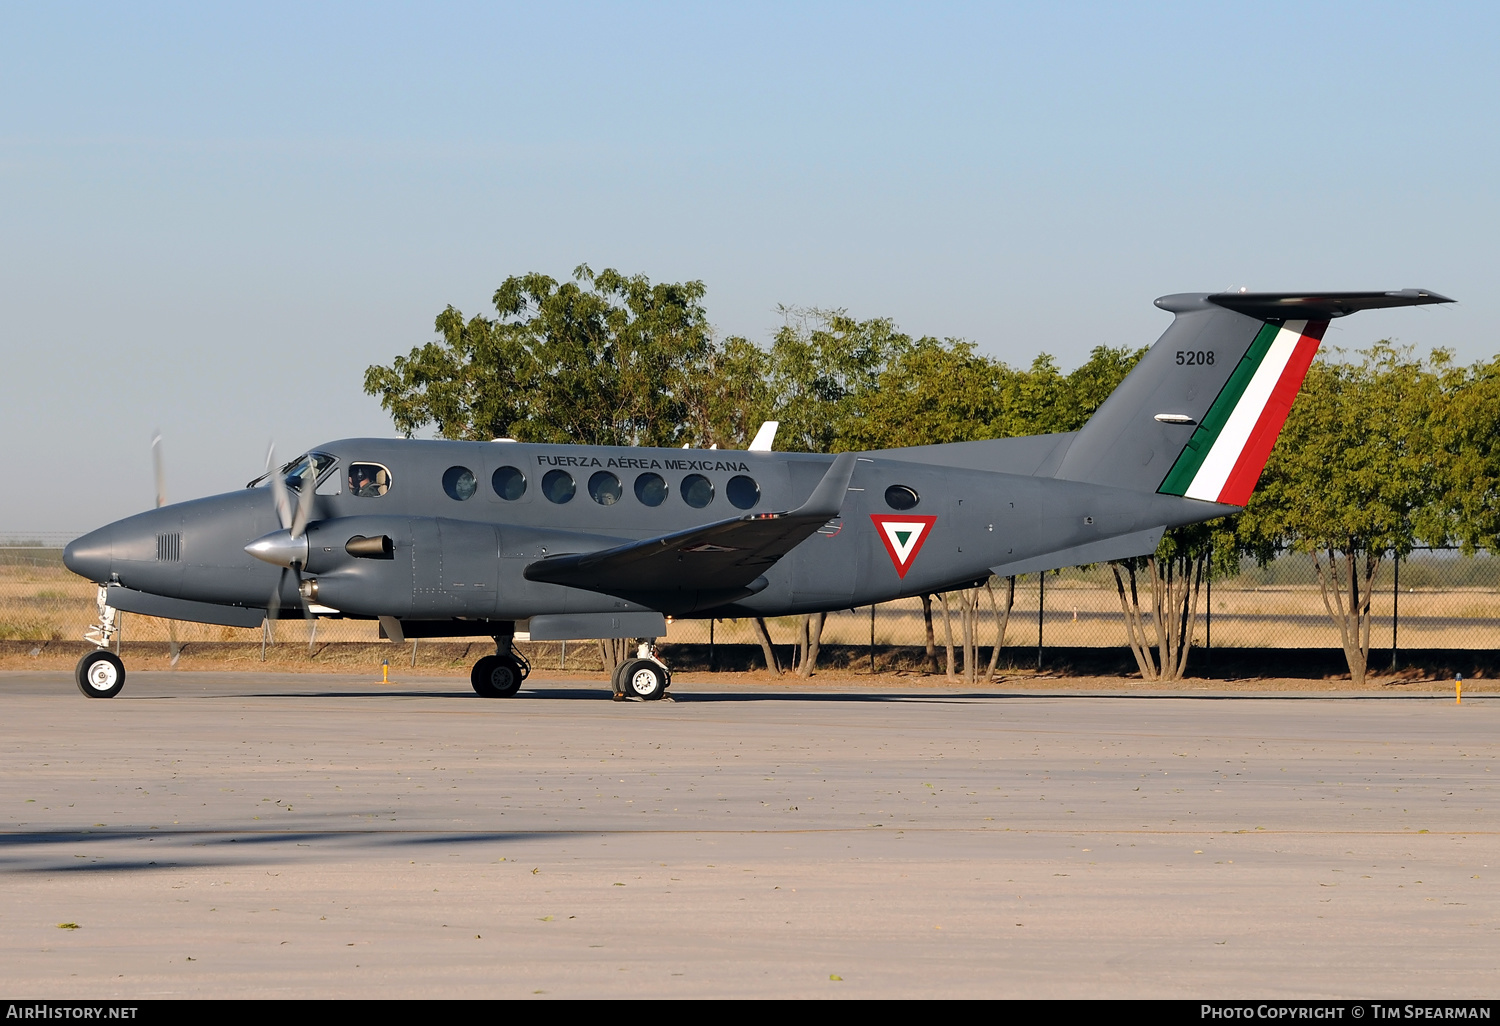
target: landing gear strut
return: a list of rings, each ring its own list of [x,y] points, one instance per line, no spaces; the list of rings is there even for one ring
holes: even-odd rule
[[[529,662],[513,649],[512,635],[499,635],[494,637],[497,654],[484,656],[476,662],[471,672],[471,684],[475,692],[482,697],[494,698],[511,697],[516,693],[531,670]]]
[[[612,684],[615,701],[631,698],[649,701],[664,698],[671,681],[671,671],[658,656],[654,639],[640,639],[636,656],[625,660],[615,667],[612,676]]]
[[[112,698],[122,690],[126,676],[122,660],[108,649],[114,643],[119,630],[119,611],[107,604],[107,588],[100,586],[97,595],[98,623],[93,624],[84,639],[98,646],[96,650],[85,654],[78,662],[75,669],[75,680],[81,692],[89,698]]]

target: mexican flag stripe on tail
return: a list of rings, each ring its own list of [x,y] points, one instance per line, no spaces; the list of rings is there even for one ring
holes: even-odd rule
[[[1157,492],[1240,506],[1246,505],[1328,326],[1328,321],[1289,320],[1284,323],[1266,322],[1160,486]]]

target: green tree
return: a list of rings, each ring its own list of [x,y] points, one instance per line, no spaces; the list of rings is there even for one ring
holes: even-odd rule
[[[526,414],[532,366],[529,354],[497,321],[478,316],[466,321],[461,312],[450,305],[435,319],[435,328],[442,340],[413,348],[406,357],[397,356],[390,366],[372,365],[365,370],[364,390],[379,397],[398,430],[409,437],[428,424],[434,424],[440,437],[455,439],[485,439],[509,435]]]
[[[1451,540],[1457,542],[1467,554],[1479,549],[1500,553],[1500,358],[1464,369],[1447,365],[1447,352],[1439,352],[1433,355],[1442,377],[1443,396],[1431,420],[1434,444],[1442,456],[1438,472],[1442,508],[1447,520]]]
[[[1313,364],[1257,488],[1236,526],[1243,545],[1262,554],[1290,549],[1312,558],[1325,608],[1337,628],[1353,682],[1365,681],[1370,653],[1371,589],[1381,563],[1387,556],[1405,557],[1418,541],[1441,545],[1449,535],[1450,522],[1442,482],[1442,460],[1434,441],[1434,414],[1443,407],[1446,353],[1435,353],[1431,362],[1415,359],[1410,350],[1382,342],[1361,353],[1357,364],[1320,359]]]
[[[442,340],[417,347],[388,366],[369,366],[365,376],[365,391],[379,397],[400,430],[409,435],[430,423],[448,438],[518,437],[522,440],[622,445],[674,445],[687,430],[689,389],[714,351],[703,303],[703,283],[653,284],[643,276],[627,276],[611,269],[596,274],[583,264],[565,284],[537,273],[507,278],[493,296],[497,317],[468,319],[450,305],[436,320]]]

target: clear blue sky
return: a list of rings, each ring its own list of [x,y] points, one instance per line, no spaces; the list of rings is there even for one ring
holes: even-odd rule
[[[475,314],[506,275],[540,270],[562,278],[580,261],[664,280],[703,279],[717,330],[767,341],[780,303],[845,308],[859,317],[891,316],[908,332],[968,338],[1013,364],[1048,350],[1071,368],[1097,343],[1145,345],[1168,323],[1150,301],[1163,293],[1227,288],[1434,288],[1461,300],[1456,308],[1365,314],[1337,325],[1329,341],[1354,348],[1386,336],[1478,361],[1497,351],[1498,7],[1492,4],[983,4],[630,4],[322,5],[0,5],[0,424],[5,440],[0,532],[86,529],[151,504],[150,434],[162,428],[172,499],[232,489],[258,472],[271,436],[284,456],[335,437],[392,433],[387,417],[360,388],[363,369],[430,339],[433,317],[448,303]]]

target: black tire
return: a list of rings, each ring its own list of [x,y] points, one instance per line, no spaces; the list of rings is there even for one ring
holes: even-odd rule
[[[633,663],[635,659],[626,659],[615,666],[612,672],[612,690],[615,695],[623,695],[625,688],[623,680],[623,673],[626,667]]]
[[[97,650],[85,654],[78,662],[75,669],[75,680],[81,692],[89,698],[113,698],[122,690],[126,677],[126,672],[120,659],[106,650]]]
[[[525,676],[519,663],[511,658],[490,654],[477,661],[471,673],[471,684],[475,692],[483,697],[495,698],[510,697],[517,693]]]
[[[626,695],[648,701],[657,700],[664,696],[669,682],[668,676],[663,666],[655,661],[647,659],[636,659],[628,662],[621,675]]]

